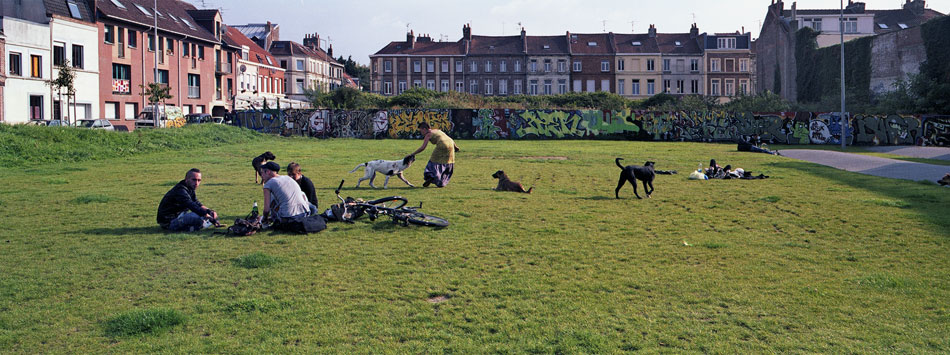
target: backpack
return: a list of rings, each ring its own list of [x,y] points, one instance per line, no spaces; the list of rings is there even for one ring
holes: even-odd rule
[[[326,229],[326,221],[322,215],[312,215],[310,216],[301,216],[293,218],[282,218],[274,227],[282,231],[302,234],[315,233]]]
[[[234,224],[227,229],[228,235],[235,236],[249,236],[254,234],[262,229],[262,225],[260,219],[255,214],[251,214],[244,219],[235,219]]]

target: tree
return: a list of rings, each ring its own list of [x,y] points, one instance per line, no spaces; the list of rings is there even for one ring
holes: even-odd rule
[[[73,97],[73,106],[74,110],[73,115],[75,119],[75,88],[74,84],[75,80],[75,73],[68,60],[65,60],[61,66],[56,79],[47,81],[47,85],[57,92],[58,96],[61,98],[65,90],[67,101],[67,109],[69,106],[69,98]],[[68,115],[67,115],[65,120],[67,125],[69,124]]]
[[[154,105],[160,102],[162,103],[162,111],[164,111],[165,101],[174,97],[170,93],[170,86],[160,83],[154,83],[154,82],[147,85],[139,85],[143,90],[141,95],[146,96],[150,104]],[[152,116],[155,121],[155,127],[159,126],[158,120],[161,115],[154,111]]]

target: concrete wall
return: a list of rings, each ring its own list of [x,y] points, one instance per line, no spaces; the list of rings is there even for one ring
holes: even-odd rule
[[[921,35],[921,28],[917,26],[904,30],[879,35],[874,38],[871,45],[871,76],[870,87],[872,94],[879,94],[893,90],[896,82],[900,80],[908,80],[910,76],[919,72],[919,66],[926,58],[926,50]]]
[[[6,87],[15,89],[4,91],[4,122],[11,123],[27,123],[30,119],[30,96],[42,97],[41,119],[50,119],[52,112],[51,90],[45,82],[51,78],[52,61],[50,46],[50,29],[48,25],[35,23],[10,17],[2,17],[3,29],[7,38],[6,49],[8,61],[10,53],[19,53],[21,62],[21,75],[13,75],[7,71]],[[31,59],[33,55],[41,56],[42,60],[42,77],[38,78],[31,77]],[[9,62],[5,68],[9,70]]]

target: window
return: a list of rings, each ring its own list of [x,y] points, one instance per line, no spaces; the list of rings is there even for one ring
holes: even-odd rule
[[[517,72],[521,72],[521,61],[519,60],[515,60],[514,65],[514,71]]]
[[[43,96],[35,95],[30,95],[29,99],[30,115],[30,120],[40,120],[44,119],[43,114]]]
[[[421,88],[422,86],[422,81],[420,80],[414,80],[413,83],[413,88]]]
[[[302,79],[296,79],[295,83],[296,85],[296,92],[299,93],[303,93],[304,91],[304,80]]]
[[[171,38],[166,38],[166,43],[167,53],[169,54],[173,54],[174,52],[175,45],[174,44],[174,40]]]
[[[530,80],[529,83],[528,90],[528,94],[534,96],[534,95],[538,95],[538,84],[537,80]]]
[[[719,96],[720,81],[717,79],[715,79],[711,81],[710,94],[713,96]]]
[[[304,71],[305,69],[304,60],[302,60],[298,59],[297,61],[296,59],[296,70],[300,71]],[[390,62],[385,62],[388,63]],[[387,71],[389,71],[388,69]]]
[[[662,63],[663,67],[663,72],[670,72],[671,70],[671,60],[669,59],[663,59]]]
[[[205,58],[204,51],[204,46],[200,45],[198,47],[198,58],[203,60]]]
[[[42,78],[42,57],[38,55],[31,55],[31,77],[36,78]]]
[[[384,71],[387,72],[387,73],[392,71],[392,62],[390,61],[384,61]],[[299,68],[303,65],[301,64],[302,65],[298,65],[298,70],[302,70],[302,68]],[[298,61],[298,63],[302,63],[302,61]]]
[[[878,23],[878,26],[882,29],[889,29],[888,25],[887,25],[883,23]]]
[[[11,52],[9,56],[9,74],[11,75],[22,76],[22,59],[20,53],[15,53]]]
[[[126,103],[125,106],[125,118],[128,119],[134,119],[136,115],[137,109],[137,103]],[[113,118],[117,118],[119,117],[115,117]]]
[[[734,96],[734,81],[730,79],[726,79],[728,80],[725,80],[724,88],[724,92],[725,96]]]
[[[493,82],[490,80],[486,80],[485,83],[485,94],[488,95],[493,95]]]
[[[617,63],[617,71],[625,71],[625,62],[623,59],[619,59]]]
[[[117,27],[116,36],[116,42],[117,54],[119,58],[125,58],[125,33],[124,29]]]
[[[417,73],[421,72],[421,62],[417,60],[413,62],[413,71]]]
[[[666,93],[671,93],[671,80],[666,79],[668,80],[663,80],[663,92]]]
[[[155,39],[153,34],[149,32],[148,37],[148,45],[147,47],[149,51],[155,51]]]
[[[200,76],[196,74],[188,74],[188,98],[200,98]]]
[[[574,80],[572,84],[573,84],[572,87],[573,92],[581,92],[582,90],[582,85],[580,80]]]
[[[477,94],[477,81],[475,80],[471,80],[470,83],[470,89],[469,93],[476,94]]]
[[[142,13],[149,17],[153,16],[152,15],[152,14],[143,7],[137,4],[134,4]]]
[[[595,92],[595,80],[587,80],[586,83],[586,91],[589,92]]]
[[[127,31],[127,37],[128,41],[127,46],[130,48],[136,48],[137,46],[137,32],[133,30],[129,29]]]
[[[676,93],[679,94],[683,94],[684,92],[684,80],[677,80],[676,83]]]
[[[69,9],[71,17],[78,19],[82,19],[78,5],[71,0],[66,2]]]
[[[407,89],[407,82],[404,80],[400,80],[398,83],[398,90],[397,94],[401,94],[403,92]]]
[[[699,59],[691,59],[690,62],[690,71],[693,72],[698,72],[699,70]]]
[[[491,72],[492,70],[492,63],[489,59],[489,61],[486,61],[485,66],[485,72]]]
[[[580,61],[574,61],[573,64],[573,71],[576,72],[580,72],[582,69],[582,65]]]
[[[165,70],[159,69],[157,75],[158,73],[156,82],[162,84],[169,85],[169,74],[168,70]]]
[[[552,65],[551,61],[546,59],[544,62],[544,70],[546,73],[550,73],[551,71]]]
[[[655,71],[655,60],[653,59],[649,59],[646,61],[647,67],[646,71]]]
[[[694,80],[691,80],[691,89],[690,93],[693,94],[697,94],[699,93],[698,86],[699,88],[698,81],[699,80]]]
[[[558,60],[558,72],[560,73],[564,73],[566,70],[566,61],[564,60]]]
[[[609,61],[602,61],[601,64],[601,71],[604,72],[609,72]]]
[[[606,79],[601,81],[601,91],[607,92],[611,92],[610,87],[611,80],[606,80]]]
[[[544,95],[551,95],[553,91],[552,86],[552,81],[550,80],[545,80],[544,82],[543,91]]]
[[[120,8],[125,9],[126,7],[118,0],[111,0],[112,3],[116,6]]]
[[[507,71],[507,61],[505,60],[501,60],[499,64],[499,72],[501,72],[503,73]]]
[[[735,49],[736,47],[736,38],[734,37],[726,37],[722,38],[717,38],[717,48],[720,49]]]
[[[711,59],[710,62],[710,71],[713,72],[719,72],[721,71],[720,64],[720,59]]]
[[[515,95],[519,95],[522,94],[522,81],[516,79],[515,81],[514,79],[513,92]],[[517,60],[516,63],[518,63]]]
[[[104,25],[104,42],[108,44],[110,44],[114,43],[114,35],[115,27],[111,25]]]
[[[747,72],[748,70],[748,59],[740,59],[739,62],[739,71],[742,72]]]
[[[559,79],[558,82],[558,94],[563,94],[567,93],[567,81],[564,79]]]
[[[449,62],[447,61],[441,61],[441,72],[446,73],[449,71]]]
[[[477,72],[477,63],[476,61],[472,61],[470,64],[470,72],[475,73],[473,72]]]
[[[392,93],[392,83],[388,81],[386,82],[384,82],[384,94],[389,95],[393,94]]]
[[[634,95],[640,95],[640,81],[635,79],[636,80],[632,80],[632,87],[631,94]]]
[[[739,83],[738,94],[741,95],[746,95],[748,92],[748,80],[740,80]]]
[[[56,43],[53,47],[53,64],[56,66],[63,66],[66,60],[65,48],[65,44],[61,43]]]
[[[531,60],[529,63],[529,67],[528,71],[533,73],[537,72],[537,60]]]
[[[804,26],[806,27],[810,27],[816,31],[820,32],[821,30],[822,32],[822,25],[821,27],[822,22],[821,18],[805,18],[804,21]]]
[[[858,27],[857,18],[845,18],[843,24],[845,33],[858,33]]]
[[[131,66],[120,64],[112,64],[112,75],[112,90],[113,94],[131,94]]]
[[[427,80],[426,84],[426,88],[429,90],[435,90],[435,81],[433,80]]]
[[[507,95],[507,80],[502,78],[499,82],[498,89],[499,95]]]
[[[647,82],[647,95],[654,95],[655,93],[655,83],[654,79],[648,79]]]
[[[457,73],[461,73],[463,70],[463,65],[461,60],[457,60],[455,66],[455,70]]]
[[[617,89],[619,95],[625,95],[625,80],[623,79],[619,79],[617,83]]]
[[[464,92],[464,83],[461,81],[456,81],[455,84],[455,91],[458,92]]]
[[[449,80],[441,80],[441,84],[440,88],[441,92],[448,92],[449,90]],[[447,68],[447,62],[442,62],[445,63]]]

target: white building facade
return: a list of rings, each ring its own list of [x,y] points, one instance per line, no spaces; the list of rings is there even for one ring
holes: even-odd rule
[[[52,116],[52,101],[51,88],[46,84],[51,77],[52,66],[50,45],[51,39],[49,24],[29,21],[4,15],[2,27],[6,36],[7,74],[6,87],[4,93],[4,121],[8,123],[24,123],[34,120],[49,120]],[[92,87],[98,88],[97,84]]]

